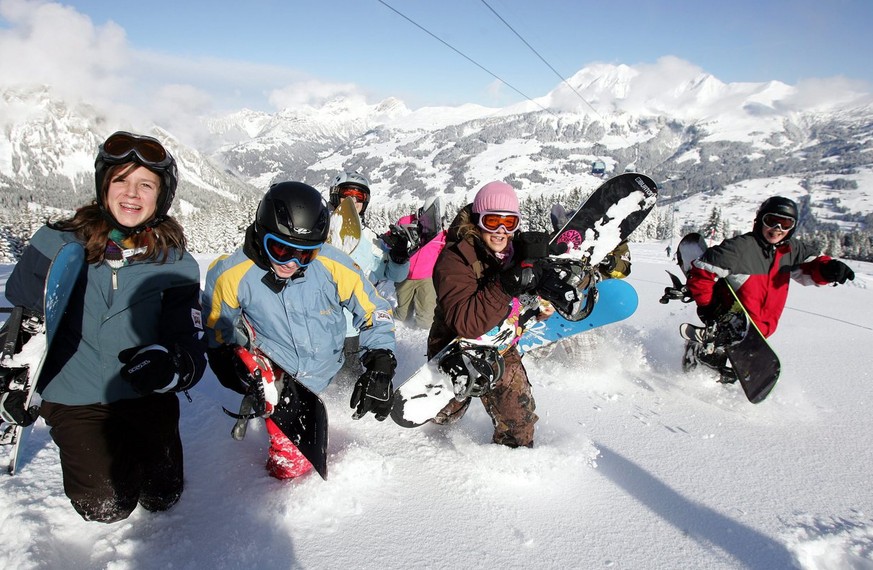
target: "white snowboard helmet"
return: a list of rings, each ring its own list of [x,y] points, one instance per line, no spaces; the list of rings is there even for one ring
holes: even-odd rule
[[[333,178],[330,188],[329,200],[332,207],[337,209],[342,198],[340,190],[344,188],[351,187],[364,191],[365,197],[360,214],[364,214],[370,199],[370,184],[368,178],[357,172],[342,172]]]

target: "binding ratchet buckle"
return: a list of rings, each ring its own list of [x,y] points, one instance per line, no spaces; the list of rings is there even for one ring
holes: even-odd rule
[[[505,368],[505,362],[496,347],[478,345],[466,342],[457,342],[439,359],[438,366],[441,371],[451,376],[454,386],[456,399],[462,401],[470,397],[479,397],[489,392],[503,375]]]

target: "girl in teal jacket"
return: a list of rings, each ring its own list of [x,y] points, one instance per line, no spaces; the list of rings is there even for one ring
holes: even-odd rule
[[[95,165],[96,201],[77,210],[73,217],[38,229],[6,284],[6,297],[11,303],[41,313],[45,278],[54,255],[65,243],[75,241],[84,245],[87,264],[80,274],[36,386],[42,397],[41,412],[59,449],[65,492],[80,515],[87,520],[114,522],[128,517],[138,504],[151,511],[165,511],[178,501],[183,489],[183,458],[179,427],[179,404],[176,392],[190,389],[202,376],[206,361],[199,298],[199,266],[186,250],[182,227],[167,214],[177,187],[176,162],[155,138],[117,131],[100,146]],[[19,415],[27,423],[35,418]]]

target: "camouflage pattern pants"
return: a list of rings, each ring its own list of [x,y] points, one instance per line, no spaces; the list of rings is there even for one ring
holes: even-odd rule
[[[518,352],[513,348],[504,355],[505,371],[492,390],[481,396],[481,400],[494,425],[492,442],[512,447],[532,447],[534,438],[534,425],[539,420],[535,412],[536,407],[527,374]],[[459,420],[470,406],[471,398],[462,401],[452,400],[437,416],[432,422],[441,425],[449,425]]]

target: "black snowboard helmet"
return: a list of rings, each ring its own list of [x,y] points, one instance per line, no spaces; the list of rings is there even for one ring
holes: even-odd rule
[[[367,178],[358,172],[343,172],[334,177],[329,191],[330,203],[333,208],[337,208],[342,200],[341,190],[345,188],[354,188],[362,191],[365,196],[360,213],[360,216],[364,214],[370,200],[370,184]]]
[[[798,214],[797,204],[791,199],[780,196],[774,196],[764,201],[759,208],[756,215],[754,225],[754,231],[757,236],[762,237],[764,228],[763,221],[763,217],[767,214],[773,214],[793,219],[795,222],[794,226],[788,231],[782,241],[787,241],[795,232],[797,228]]]
[[[117,131],[108,137],[104,143],[100,145],[95,163],[95,178],[97,203],[105,218],[111,222],[116,228],[128,234],[137,233],[148,227],[154,227],[165,220],[174,198],[178,182],[178,171],[175,159],[159,140],[149,136],[138,135],[123,131]],[[104,184],[106,175],[112,167],[131,162],[138,164],[157,174],[162,179],[161,190],[157,200],[155,217],[138,228],[129,228],[119,225],[109,211],[105,202]]]
[[[289,242],[303,246],[319,246],[327,240],[329,229],[329,209],[321,194],[314,188],[302,182],[283,182],[272,185],[262,199],[258,207],[255,222],[255,232],[258,245],[262,244],[266,235],[271,233]]]

